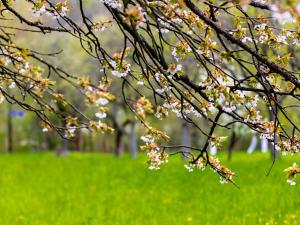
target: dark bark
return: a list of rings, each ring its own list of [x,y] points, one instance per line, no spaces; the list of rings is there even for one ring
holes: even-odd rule
[[[117,130],[116,132],[115,145],[115,154],[116,156],[120,156],[123,152],[124,150],[123,145],[124,147],[123,142],[123,132],[121,130]]]
[[[234,129],[232,131],[232,136],[231,136],[229,145],[228,150],[228,158],[227,158],[229,162],[232,158],[232,154],[236,141],[236,133]]]
[[[274,137],[274,141],[273,145],[271,142],[268,142],[268,147],[270,150],[271,157],[272,159],[277,158],[277,157],[279,153],[279,152],[275,150],[274,145],[276,145],[278,140],[276,136]],[[275,119],[276,119],[278,115],[275,114],[275,111],[274,113],[272,109],[269,113],[270,121],[275,121]]]

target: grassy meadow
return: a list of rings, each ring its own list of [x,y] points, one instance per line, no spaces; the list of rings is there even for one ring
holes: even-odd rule
[[[248,155],[240,153],[234,154],[232,162],[226,162],[225,155],[220,157],[226,165],[234,170],[237,174],[236,181],[240,189],[230,184],[223,185],[219,184],[219,177],[210,170],[189,172],[183,167],[184,162],[175,156],[159,171],[149,171],[144,163],[145,159],[141,154],[137,160],[132,160],[126,155],[118,159],[109,155],[74,153],[67,156],[58,158],[52,153],[17,153],[12,155],[0,154],[0,225],[130,225],[143,225],[210,224],[229,224],[233,225],[254,224],[300,224],[300,180],[296,186],[287,185],[285,174],[281,171],[295,162],[300,162],[300,158],[279,158],[276,162],[270,176],[266,177],[271,162],[268,154],[257,153],[252,155]]]

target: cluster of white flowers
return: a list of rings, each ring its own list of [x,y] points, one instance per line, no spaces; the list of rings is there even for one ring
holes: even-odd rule
[[[40,8],[36,9],[34,9],[33,14],[33,16],[38,18],[44,15],[51,17],[54,19],[60,19],[58,18],[66,16],[69,11],[69,9],[66,4],[62,4],[59,8],[59,11],[53,11],[55,12],[47,11],[46,4],[43,4]]]
[[[19,73],[23,75],[29,72],[29,70],[30,66],[28,62],[25,62],[24,66],[19,70]]]
[[[260,115],[260,111],[255,108],[256,107],[252,107],[249,109],[249,113],[246,116],[244,120],[246,122],[252,123],[254,124],[259,123],[261,122],[262,116]]]
[[[139,81],[138,80],[136,84],[139,86],[143,86],[144,84],[144,82],[140,80]]]
[[[176,46],[174,49],[173,47],[172,53],[171,53],[175,60],[178,62],[181,57],[178,55],[178,49]],[[184,47],[184,53],[187,54],[191,52],[192,50],[188,44],[185,49]]]
[[[8,51],[4,48],[2,49],[1,47],[0,51],[1,55],[4,55],[4,66],[6,66],[11,62],[11,58],[8,56],[10,55]]]
[[[112,8],[117,9],[121,8],[122,6],[122,4],[116,0],[99,0],[100,3],[103,3],[107,5]]]
[[[158,108],[157,106],[157,109],[154,115],[155,117],[161,120],[163,117],[167,117],[169,113],[167,108],[159,106]]]
[[[8,88],[10,89],[14,89],[16,87],[16,83],[13,81],[9,84]]]
[[[280,151],[283,156],[285,156],[289,154],[291,155],[295,154],[299,154],[300,152],[300,144],[298,141],[297,143],[290,141],[292,140],[286,139],[288,140],[281,141],[275,145],[275,149],[278,151]]]
[[[77,128],[74,126],[70,126],[70,128],[69,126],[65,132],[65,136],[64,134],[65,138],[75,137],[74,136]]]
[[[97,32],[101,32],[107,29],[107,27],[105,26],[94,26],[93,25],[92,30]]]
[[[182,67],[183,68],[181,64],[177,64],[175,68],[173,70],[169,71],[172,76],[179,72],[180,71],[182,71]]]
[[[262,24],[258,24],[254,26],[254,29],[257,30],[265,30],[265,29],[267,25],[266,23],[260,23]]]
[[[285,169],[284,172],[288,173],[287,174],[288,179],[287,180],[288,183],[293,186],[296,185],[296,181],[295,181],[297,174],[299,174],[300,173],[300,169],[298,165],[296,164],[298,163],[293,163],[293,165],[292,166]]]
[[[106,124],[102,123],[100,120],[96,122],[96,128],[99,129],[100,129]]]
[[[216,95],[210,95],[209,98],[210,101],[214,101],[215,96],[217,98],[215,99],[218,104],[220,105],[224,104],[222,103],[227,101],[226,100],[224,93],[220,92],[219,92],[215,94],[218,94]],[[217,86],[213,85],[209,85],[207,89],[210,90],[216,90],[215,87]]]
[[[274,138],[274,137],[273,133],[261,133],[260,135],[260,139],[264,139],[273,140]]]
[[[164,152],[157,151],[155,150],[150,150],[152,151],[148,151],[147,154],[149,161],[148,160],[149,164],[149,165],[148,169],[153,170],[158,170],[160,169],[160,165],[168,162],[167,157],[166,159],[162,157],[162,154],[164,154]]]
[[[50,130],[46,127],[45,126],[42,130],[42,132],[46,133],[47,132]]]
[[[162,33],[169,33],[171,28],[171,26],[169,25],[170,24],[160,19],[158,19],[159,25],[161,26],[160,31]]]
[[[118,72],[120,71],[114,70],[112,71],[112,75],[117,76],[115,77],[121,78],[127,76],[128,72],[130,72],[130,71],[129,67],[127,70],[123,72]]]
[[[184,166],[188,171],[189,172],[193,172],[194,170],[195,164],[189,163],[190,164],[185,164]]]
[[[208,114],[213,114],[217,112],[217,108],[215,107],[213,103],[209,102],[206,102],[201,105],[202,107],[201,106],[202,113],[206,116],[210,115]]]
[[[228,102],[225,103],[228,103],[224,106],[222,106],[222,108],[225,112],[230,113],[236,110],[238,108],[234,105],[232,105]]]
[[[266,3],[266,0],[253,0],[254,2],[262,4]]]
[[[182,19],[177,17],[178,18],[171,18],[171,22],[173,23],[180,24],[184,21]]]
[[[5,98],[1,92],[0,95],[0,104],[4,102]]]
[[[278,35],[277,38],[277,42],[281,43],[282,44],[288,44],[287,39],[291,34],[289,31],[286,35]]]
[[[149,135],[144,135],[146,136],[141,136],[141,140],[147,144],[155,142],[154,141],[154,140],[153,136]]]
[[[181,111],[186,115],[193,115],[197,117],[201,117],[202,116],[201,113],[196,110],[190,103],[186,102],[184,102],[183,105],[183,109],[177,109],[177,111],[176,112],[178,117],[181,118],[182,116]]]
[[[166,86],[162,88],[156,88],[155,91],[160,94],[162,94],[171,90],[172,88],[170,86]]]
[[[109,101],[105,98],[98,98],[100,99],[96,100],[96,105],[99,106],[103,106],[109,103]]]
[[[247,36],[241,39],[243,40],[240,40],[244,43],[249,42],[253,42],[253,39],[251,37],[247,37]]]
[[[38,10],[34,10],[33,15],[33,16],[38,18],[44,15],[51,17],[54,19],[59,19],[61,17],[67,16],[69,9],[66,5],[62,5],[59,10],[60,11],[55,11],[53,12],[49,11],[48,12],[45,4],[43,4]]]
[[[146,144],[145,146],[141,146],[141,150],[142,149],[146,150],[148,158],[147,164],[148,162],[148,168],[151,170],[159,170],[161,165],[167,163],[168,161],[168,154],[159,147],[155,142],[156,140],[157,142],[157,136],[153,134],[148,134],[144,136],[141,136],[141,140]]]
[[[38,10],[34,11],[34,14],[32,14],[36,17],[39,17],[46,13],[46,6],[44,3]]]
[[[172,51],[172,53],[171,53],[175,60],[178,61],[179,61],[179,58],[177,54],[177,51],[176,46]]]
[[[176,101],[173,101],[171,102],[167,100],[166,101],[162,106],[168,109],[172,111],[171,112],[175,113],[178,118],[183,118],[182,114],[185,115],[193,115],[199,118],[200,117],[202,116],[201,113],[196,110],[190,103],[186,102],[184,102],[181,106],[180,102]]]
[[[117,68],[117,64],[116,62],[112,60],[113,61],[110,61],[111,66],[113,67],[112,74],[113,75],[119,78],[121,78],[127,76],[130,71],[130,66],[131,66],[130,64],[126,64],[125,69],[121,69],[121,71]]]
[[[266,29],[267,28],[267,24],[265,23],[260,23],[262,24],[258,24],[254,26],[254,28],[257,32],[258,30],[258,35],[259,35],[258,39],[254,39],[255,43],[262,43],[262,44],[266,42],[268,40],[269,36],[269,35]]]
[[[220,182],[219,180],[220,184],[227,184],[228,182],[229,181],[225,178],[221,176],[220,177]]]
[[[221,146],[223,141],[226,140],[226,137],[223,137],[215,136],[214,135],[210,138],[209,143],[211,147],[212,148],[219,149]]]
[[[198,169],[202,171],[205,170],[206,165],[206,161],[202,158],[200,158],[194,163],[185,164],[184,167],[189,171],[187,172],[192,172],[195,170],[193,169]]]
[[[163,81],[167,81],[167,80],[163,74],[159,72],[156,72],[154,75],[155,80],[160,83],[163,83]],[[170,75],[166,77],[169,79],[172,79],[173,75]]]
[[[106,118],[107,116],[108,115],[104,112],[99,112],[95,113],[95,116],[100,119]]]
[[[287,179],[287,184],[288,182],[291,186],[295,186],[296,184],[296,182],[295,181],[291,179]]]
[[[107,117],[106,110],[106,108],[105,107],[101,107],[108,104],[109,102],[109,100],[108,99],[104,97],[101,97],[97,99],[95,103],[95,105],[99,107],[99,110],[96,114],[95,112],[95,116],[99,119],[103,119]]]
[[[67,14],[69,10],[66,6],[62,6],[60,12],[55,12],[57,11],[54,12],[53,19],[59,19],[61,17],[65,17]]]
[[[258,95],[253,95],[255,96],[246,102],[246,106],[250,108],[253,107],[257,107],[257,103],[259,99]]]
[[[288,44],[287,39],[291,34],[291,32],[287,32],[287,34],[285,35],[277,35],[276,37],[276,41],[279,43],[284,44]],[[261,42],[259,43],[264,43],[268,38],[268,36],[265,32],[264,35],[260,35],[258,40],[254,39],[255,44],[256,43]],[[240,40],[244,43],[249,42],[253,42],[253,39],[251,37],[247,37],[247,36],[243,38]],[[298,41],[297,43],[297,39],[294,40],[295,44],[299,46]]]
[[[162,105],[165,107],[169,109],[172,109],[176,108],[177,105],[178,107],[179,103],[178,101],[169,101],[165,100],[167,101]]]

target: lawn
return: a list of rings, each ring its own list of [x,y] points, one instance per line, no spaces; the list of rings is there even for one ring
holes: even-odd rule
[[[141,157],[136,160],[131,160],[128,155],[117,159],[109,155],[75,153],[61,159],[50,153],[18,153],[13,155],[0,154],[0,225],[101,225],[140,225],[213,224],[229,224],[233,225],[252,224],[300,224],[300,182],[295,186],[288,185],[283,170],[294,162],[300,162],[300,158],[292,159],[286,158],[277,160],[270,176],[265,177],[271,163],[269,156],[258,153],[251,155],[241,154],[234,154],[231,162],[224,162],[237,173],[236,181],[240,189],[230,184],[220,185],[218,176],[209,170],[203,172],[197,171],[189,174],[183,166],[184,162],[175,157],[159,171],[149,171],[144,163],[145,158]]]

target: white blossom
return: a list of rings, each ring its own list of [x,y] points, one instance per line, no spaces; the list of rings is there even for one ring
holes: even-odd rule
[[[12,89],[16,87],[16,84],[17,83],[14,82],[10,83],[11,84],[7,87],[11,89]]]
[[[291,179],[287,179],[287,184],[288,182],[291,186],[295,186],[296,184],[296,182],[295,181]]]
[[[41,8],[40,8],[36,11],[35,11],[33,15],[36,17],[40,17],[42,15],[46,12],[46,6],[44,5],[43,4]]]
[[[94,115],[98,118],[101,119],[106,118],[107,114],[103,112],[98,112]]]
[[[193,172],[195,165],[196,164],[190,164],[192,163],[188,164],[185,164],[184,166],[188,171],[189,172]]]
[[[137,85],[142,86],[144,85],[144,82],[142,81],[137,81]]]
[[[175,69],[172,71],[170,71],[171,75],[173,75],[177,73],[177,72],[182,70],[182,66],[183,65],[180,64],[176,65]]]
[[[256,25],[255,24],[254,29],[263,30],[265,29],[267,24],[263,23],[261,24]]]
[[[244,43],[249,42],[253,42],[252,38],[250,37],[244,37],[241,41]]]
[[[48,132],[50,130],[48,128],[44,128],[43,127],[42,132]]]
[[[145,142],[146,143],[153,143],[154,142],[154,138],[150,135],[144,135],[146,136],[141,136],[141,140]]]
[[[0,92],[0,104],[4,102],[5,98]]]
[[[96,103],[99,107],[101,105],[102,106],[107,104],[110,102],[105,98],[98,98],[100,99],[96,100]]]
[[[120,3],[116,0],[99,0],[100,3],[103,3],[107,5],[112,8],[117,9],[121,8],[122,7],[121,3]]]

